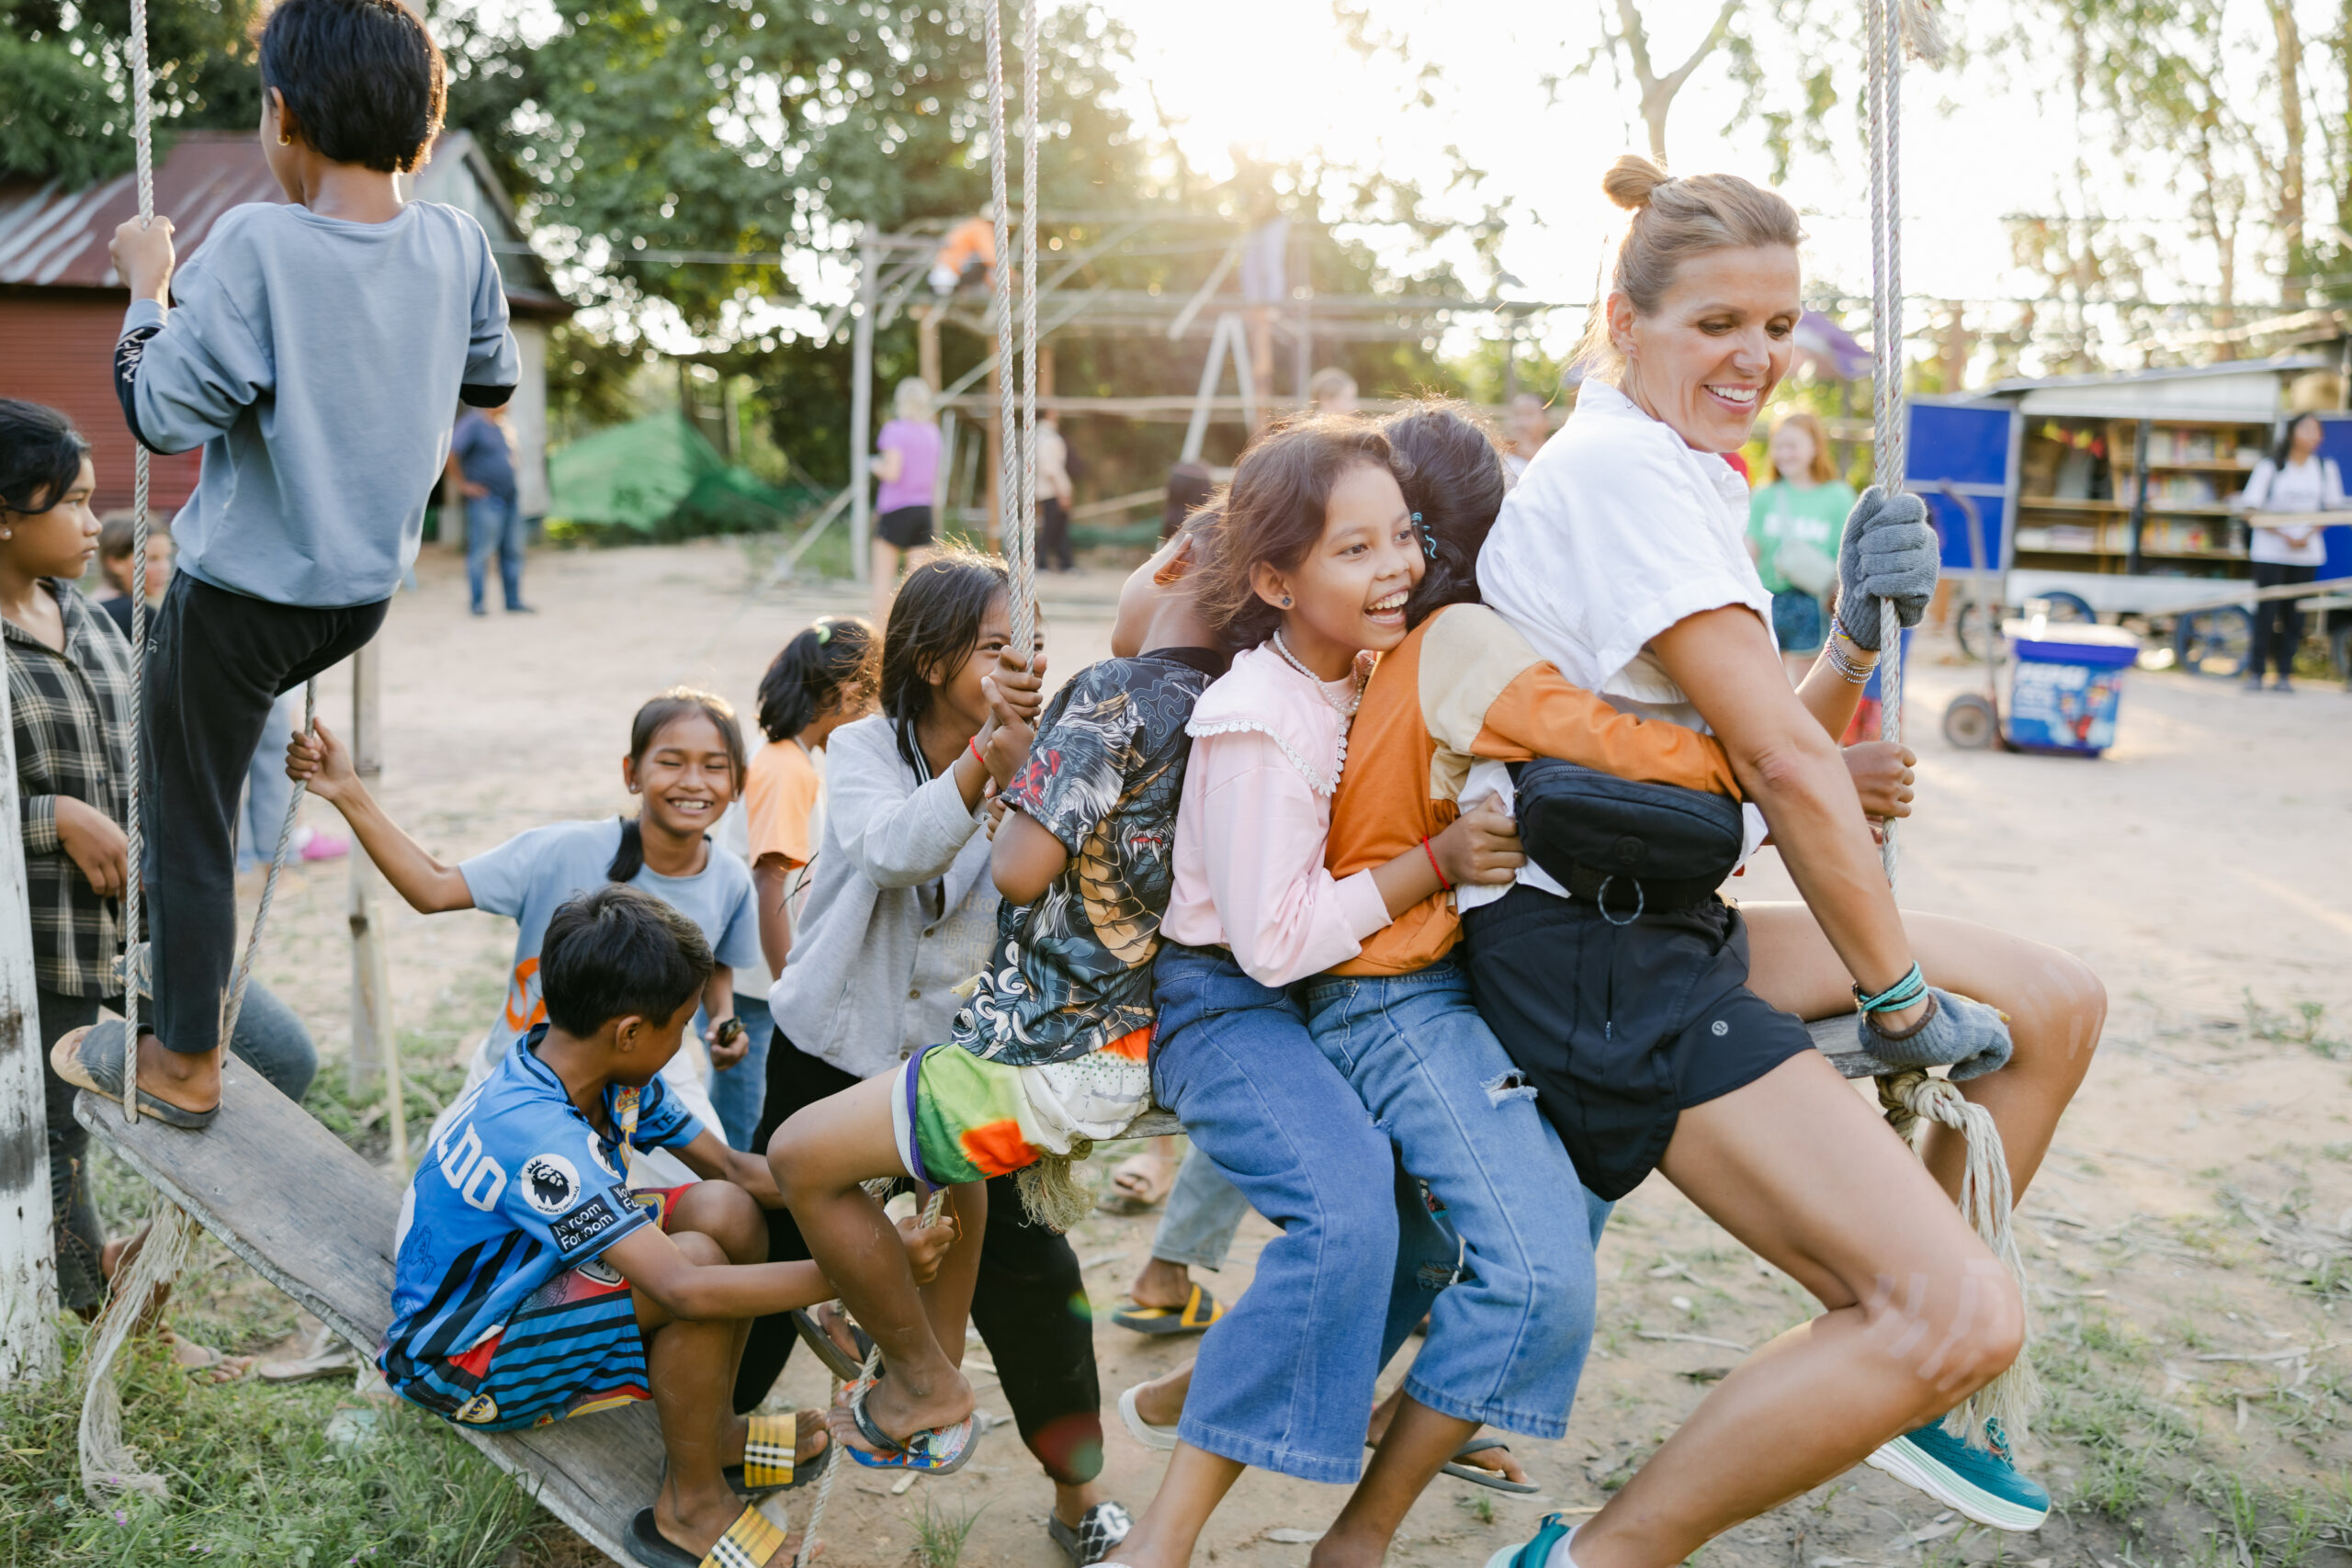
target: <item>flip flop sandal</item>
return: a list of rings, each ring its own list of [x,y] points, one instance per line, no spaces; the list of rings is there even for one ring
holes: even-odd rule
[[[1076,1527],[1069,1526],[1049,1512],[1046,1519],[1048,1538],[1068,1555],[1073,1568],[1091,1568],[1118,1548],[1134,1527],[1132,1517],[1123,1506],[1114,1501],[1105,1501],[1088,1507]]]
[[[1174,1426],[1160,1426],[1148,1423],[1140,1416],[1136,1397],[1144,1384],[1138,1384],[1125,1390],[1118,1398],[1118,1409],[1128,1432],[1143,1447],[1160,1451],[1172,1451],[1178,1445],[1178,1427]]]
[[[123,1020],[111,1019],[63,1035],[52,1048],[49,1056],[53,1069],[67,1082],[119,1102],[122,1097],[127,1030]],[[136,1094],[140,1112],[183,1130],[203,1131],[219,1116],[219,1106],[201,1111],[191,1111],[154,1097],[142,1089]]]
[[[789,1314],[793,1325],[803,1342],[822,1363],[836,1381],[845,1383],[855,1382],[863,1373],[862,1359],[871,1352],[873,1340],[853,1323],[851,1326],[852,1337],[859,1348],[859,1359],[851,1360],[811,1314],[804,1309],[794,1309]]]
[[[698,1555],[673,1542],[659,1530],[652,1507],[639,1509],[632,1520],[626,1543],[631,1556],[648,1568],[759,1568],[770,1562],[786,1540],[786,1531],[752,1506],[747,1506],[707,1552]]]
[[[854,1461],[866,1468],[945,1475],[961,1468],[970,1458],[979,1438],[973,1417],[968,1416],[949,1427],[923,1429],[902,1440],[890,1437],[875,1423],[865,1408],[868,1391],[861,1391],[849,1401],[849,1411],[862,1436],[878,1450],[873,1452],[854,1448],[847,1450]]]
[[[1501,1472],[1461,1462],[1473,1454],[1493,1450],[1510,1453],[1509,1445],[1499,1438],[1475,1437],[1456,1450],[1453,1459],[1442,1467],[1442,1472],[1482,1486],[1511,1494],[1531,1495],[1541,1490],[1535,1483],[1513,1482]]]
[[[1488,1559],[1486,1568],[1544,1568],[1556,1543],[1573,1533],[1561,1514],[1555,1513],[1544,1516],[1535,1535],[1526,1543],[1517,1546],[1505,1545]]]
[[[1204,1332],[1223,1315],[1225,1309],[1204,1286],[1193,1284],[1186,1304],[1182,1309],[1130,1304],[1113,1313],[1113,1323],[1135,1332],[1157,1337]]]
[[[774,1492],[797,1489],[820,1477],[831,1461],[834,1446],[830,1440],[810,1462],[797,1467],[795,1452],[798,1426],[797,1412],[782,1416],[755,1415],[749,1417],[743,1463],[723,1467],[724,1479],[741,1496],[755,1497]]]

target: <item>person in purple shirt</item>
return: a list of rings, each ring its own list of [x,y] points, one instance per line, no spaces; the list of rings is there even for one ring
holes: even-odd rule
[[[943,440],[933,417],[931,388],[918,378],[900,380],[894,394],[894,415],[880,431],[873,472],[880,482],[876,501],[876,518],[872,547],[873,616],[878,624],[885,621],[902,566],[911,571],[930,558],[934,541],[933,496]]]

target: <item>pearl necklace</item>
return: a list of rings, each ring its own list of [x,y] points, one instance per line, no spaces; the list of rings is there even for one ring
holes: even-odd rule
[[[1363,695],[1363,680],[1358,676],[1345,698],[1334,696],[1329,688],[1334,683],[1325,682],[1292,651],[1278,626],[1272,637],[1272,646],[1283,661],[1312,682],[1318,694],[1340,718],[1334,780],[1344,773],[1351,721],[1360,707]]]

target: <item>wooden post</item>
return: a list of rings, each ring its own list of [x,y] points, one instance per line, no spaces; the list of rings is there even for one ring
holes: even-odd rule
[[[347,1077],[354,1100],[371,1092],[380,1077],[386,1090],[386,1113],[395,1167],[404,1178],[408,1169],[403,1088],[397,1037],[390,1006],[388,950],[379,908],[385,884],[362,845],[355,842],[351,851],[348,918],[352,939],[351,1045]],[[353,710],[348,739],[357,776],[372,792],[379,786],[381,770],[380,692],[382,649],[371,644],[352,656]]]
[[[10,699],[4,664],[0,664],[0,1386],[56,1377],[62,1366],[55,1321],[58,1301],[48,1161],[44,1088],[27,875],[23,850]]]
[[[869,475],[873,439],[872,416],[874,320],[878,302],[877,275],[878,260],[871,224],[861,230],[859,303],[853,330],[854,342],[850,445],[852,564],[854,580],[864,584],[871,576],[872,516]]]

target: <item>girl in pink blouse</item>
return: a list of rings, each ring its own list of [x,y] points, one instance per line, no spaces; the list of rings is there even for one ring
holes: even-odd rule
[[[1311,1041],[1293,984],[1355,955],[1363,939],[1441,889],[1468,881],[1508,882],[1521,857],[1507,817],[1478,811],[1389,863],[1336,880],[1323,867],[1331,796],[1345,765],[1349,726],[1373,659],[1406,636],[1405,602],[1424,570],[1419,539],[1381,434],[1354,419],[1317,419],[1274,432],[1242,456],[1203,570],[1202,606],[1230,644],[1248,648],[1198,702],[1188,728],[1194,739],[1175,828],[1173,889],[1155,972],[1154,1097],[1183,1120],[1193,1141],[1282,1233],[1261,1253],[1251,1288],[1204,1337],[1171,1460],[1156,1499],[1116,1555],[1134,1568],[1174,1568],[1185,1562],[1210,1512],[1248,1464],[1328,1483],[1356,1480],[1377,1369],[1425,1309],[1419,1265],[1455,1261],[1351,1087]],[[1390,1301],[1386,1325],[1362,1310],[1366,1300]]]

